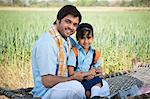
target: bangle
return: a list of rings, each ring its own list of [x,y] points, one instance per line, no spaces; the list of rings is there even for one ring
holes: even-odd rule
[[[70,76],[72,77],[71,80],[75,80],[75,75]]]
[[[67,81],[74,80],[74,75],[73,75],[69,77],[68,76]]]

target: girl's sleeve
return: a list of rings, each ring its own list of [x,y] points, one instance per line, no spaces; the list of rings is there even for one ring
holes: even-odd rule
[[[67,65],[70,66],[74,66],[75,68],[76,64],[76,57],[73,51],[74,50],[71,50],[69,55],[68,58]]]
[[[98,68],[101,64],[100,59],[97,59],[99,60],[95,63],[97,64],[94,64],[94,68]]]

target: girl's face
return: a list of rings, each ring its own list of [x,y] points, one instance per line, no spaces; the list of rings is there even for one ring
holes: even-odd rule
[[[89,34],[90,33],[86,33],[78,39],[78,43],[82,46],[84,50],[88,51],[88,50],[91,45],[94,38],[91,33]]]

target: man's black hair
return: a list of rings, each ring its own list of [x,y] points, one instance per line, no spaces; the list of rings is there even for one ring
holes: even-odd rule
[[[65,16],[69,15],[73,15],[74,17],[78,17],[79,19],[79,23],[80,23],[82,18],[81,14],[75,6],[71,5],[66,5],[60,9],[57,14],[57,18],[60,22],[62,18],[63,19]],[[56,24],[56,21],[53,23]]]
[[[76,34],[76,38],[78,42],[78,39],[84,36],[84,32],[88,32],[88,36],[90,34],[92,34],[92,37],[94,37],[93,28],[91,24],[85,23],[80,23],[82,24],[78,25],[76,32],[78,32]]]

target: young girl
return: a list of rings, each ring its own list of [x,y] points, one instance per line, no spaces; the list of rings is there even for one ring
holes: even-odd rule
[[[91,46],[92,43],[94,38],[93,29],[93,28],[90,24],[86,23],[83,23],[79,25],[77,29],[76,38],[78,42],[78,43],[75,47],[71,49],[70,54],[68,58],[68,72],[69,76],[73,75],[78,72],[81,72],[84,76],[84,80],[81,81],[84,87],[86,92],[86,96],[89,98],[91,95],[91,99],[93,97],[103,97],[109,95],[109,88],[108,83],[96,75],[102,75],[102,71],[99,66],[100,66],[100,62],[99,57],[94,64],[94,62],[93,62],[95,59],[95,51]]]

